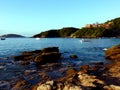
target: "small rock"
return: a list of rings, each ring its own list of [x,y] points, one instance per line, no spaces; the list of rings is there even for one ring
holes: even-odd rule
[[[71,57],[70,58],[74,59],[78,58],[78,56],[74,54],[73,54],[69,56]]]

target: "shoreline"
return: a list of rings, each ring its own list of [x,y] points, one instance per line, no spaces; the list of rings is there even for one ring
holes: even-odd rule
[[[69,88],[64,90],[70,90],[68,89],[73,88],[72,90],[88,90],[94,89],[105,90],[109,90],[110,88],[117,87],[119,88],[119,83],[118,83],[120,79],[119,74],[118,77],[112,77],[108,74],[112,74],[111,73],[107,72],[111,69],[117,69],[115,68],[119,66],[120,66],[120,62],[113,62],[109,64],[105,64],[102,62],[94,63],[90,65],[85,65],[74,68],[74,66],[60,67],[62,66],[61,63],[57,63],[57,61],[51,62],[50,62],[47,64],[40,64],[39,61],[35,62],[38,63],[39,63],[36,67],[40,69],[35,70],[25,70],[23,74],[24,74],[24,77],[20,79],[19,78],[16,82],[12,82],[15,83],[9,86],[13,90],[21,89],[24,90],[42,90],[45,88],[47,88],[44,90],[62,90],[65,88]],[[38,57],[36,54],[43,58],[43,60],[47,60],[48,58],[49,58],[53,59],[54,58],[52,57],[56,55],[58,55],[56,58],[56,60],[60,59],[60,55],[59,51],[57,47],[49,47],[41,50],[37,50],[28,52],[22,52],[22,55],[14,57],[15,61],[22,61],[18,59],[24,59],[23,62],[19,62],[23,65],[27,65],[30,64],[31,60],[29,60]],[[42,68],[47,68],[46,71],[36,71],[38,70],[42,70]],[[61,76],[56,76],[59,71],[60,73]],[[47,59],[45,57],[44,59],[44,55],[49,55],[46,57],[48,57]],[[7,86],[9,82],[4,82],[2,83],[6,83]],[[35,55],[35,57],[32,56],[32,54]],[[53,73],[49,73],[47,72],[55,72]],[[51,74],[56,74],[52,76],[51,75]],[[55,53],[53,53],[53,52],[57,52],[57,54]],[[43,56],[41,56],[39,55],[42,55],[42,52],[43,54]],[[42,63],[46,63],[48,62],[44,62]],[[49,87],[51,89],[47,89]],[[116,90],[118,89],[114,89],[112,90]],[[54,68],[58,67],[57,68],[57,69]],[[112,73],[114,75],[114,72]],[[112,81],[112,83],[109,82]],[[51,51],[52,53],[51,55]],[[52,56],[52,54],[54,55]],[[50,54],[51,56],[49,56]],[[115,67],[113,67],[114,65]],[[1,85],[0,87],[1,89]],[[106,89],[107,88],[109,89]]]

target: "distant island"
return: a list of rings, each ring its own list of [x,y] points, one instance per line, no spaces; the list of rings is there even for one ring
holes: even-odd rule
[[[6,35],[1,35],[0,37],[11,38],[24,38],[26,37],[21,35],[15,34],[4,34]]]
[[[56,29],[50,30],[43,32],[40,33],[33,36],[31,37],[36,38],[36,37],[43,38],[49,38],[60,37],[64,37],[79,38],[91,38],[106,37],[120,37],[120,18],[116,18],[114,19],[113,19],[104,23],[97,23],[91,24],[87,24],[82,28],[78,29],[80,28],[70,27],[65,27],[61,29]]]

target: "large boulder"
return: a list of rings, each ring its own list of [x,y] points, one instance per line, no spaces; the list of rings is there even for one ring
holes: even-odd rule
[[[51,52],[47,53],[43,53],[35,57],[34,61],[36,64],[40,64],[51,63],[55,62],[59,59],[61,58],[61,54],[57,52]]]
[[[50,47],[46,48],[43,48],[41,51],[42,53],[36,56],[33,61],[37,64],[41,64],[50,63],[56,62],[57,60],[61,58],[61,53],[60,55],[58,47]]]
[[[106,57],[107,59],[111,60],[120,61],[120,45],[115,45],[117,46],[114,46],[105,51]]]
[[[49,48],[44,48],[41,50],[37,50],[28,52],[24,51],[26,52],[22,52],[22,55],[16,56],[14,58],[15,61],[21,61],[20,64],[22,61],[22,65],[26,64],[26,61],[28,63],[32,61],[36,63],[37,64],[43,64],[56,62],[57,60],[61,58],[61,53],[59,53],[59,51],[58,47],[47,47]]]
[[[47,47],[49,48],[44,48],[40,51],[43,53],[55,52],[59,52],[59,51],[58,47]]]
[[[23,52],[22,51],[22,55],[33,55],[42,53],[41,50],[33,50],[35,51],[25,52],[27,51]]]

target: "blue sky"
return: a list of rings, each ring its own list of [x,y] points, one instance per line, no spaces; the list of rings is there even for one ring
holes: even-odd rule
[[[75,27],[80,28],[84,26],[86,25],[84,24],[91,24],[97,22],[102,23],[108,20],[110,20],[116,18],[120,16],[120,0],[0,0],[0,35],[10,33],[14,33],[23,35],[28,36],[32,36],[32,35],[40,33],[40,32],[52,29],[57,29],[65,27]]]

